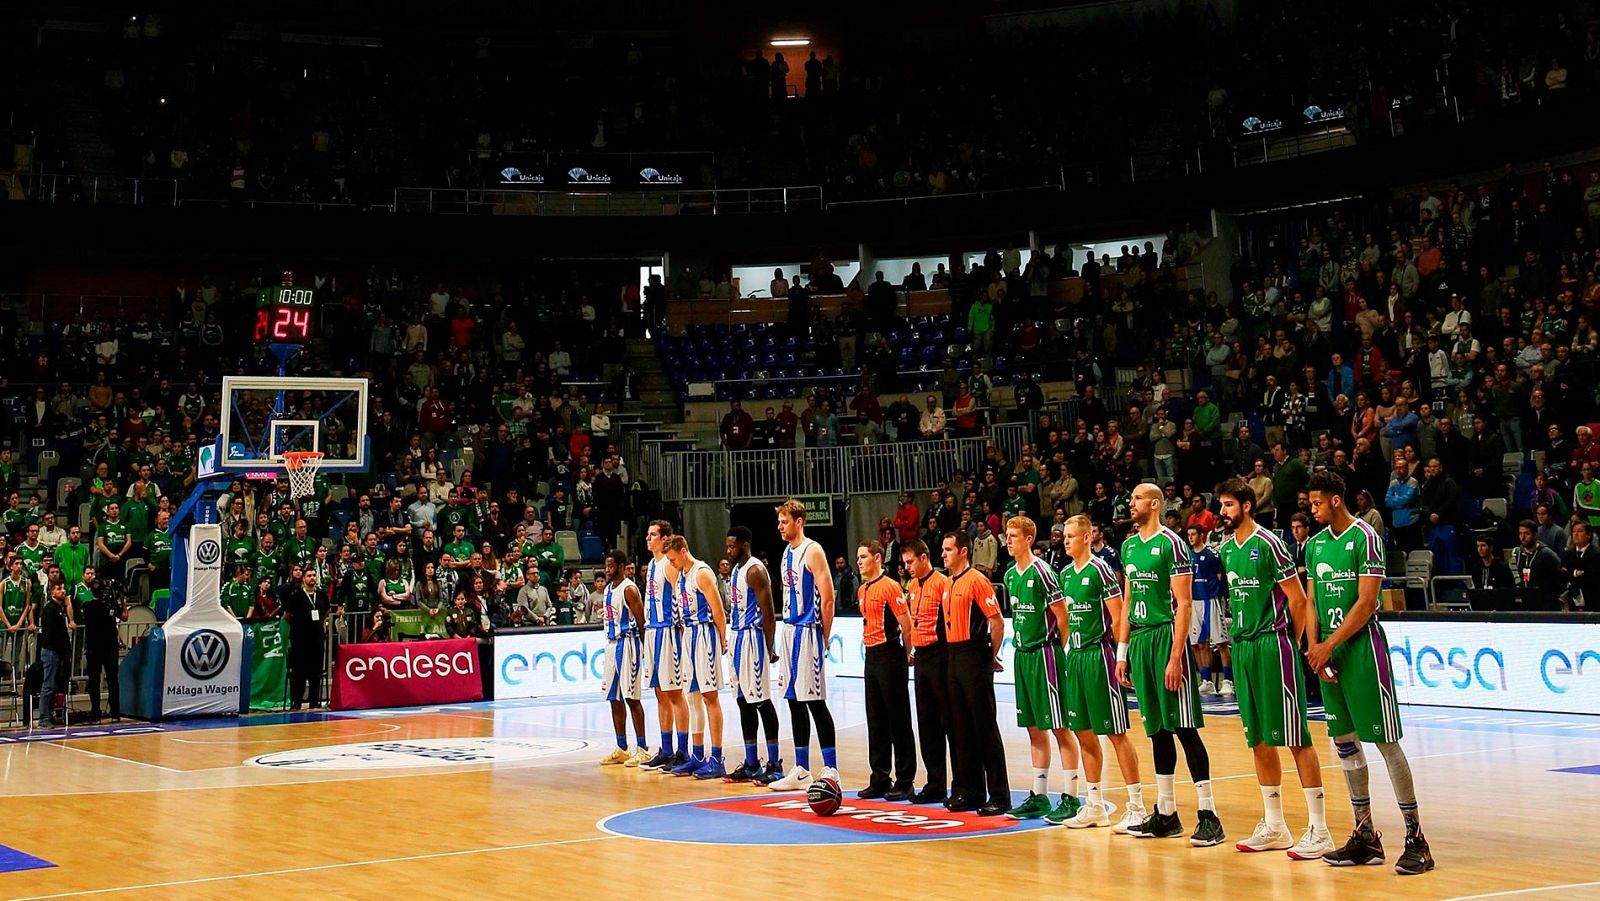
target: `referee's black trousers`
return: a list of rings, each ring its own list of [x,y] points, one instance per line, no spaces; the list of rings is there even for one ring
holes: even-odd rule
[[[927,787],[939,793],[947,791],[948,778],[946,764],[947,733],[946,716],[950,708],[948,678],[948,646],[942,642],[916,649],[915,683],[916,687],[917,730]]]
[[[891,763],[895,776],[892,783],[897,788],[911,788],[915,780],[916,762],[911,722],[908,684],[909,672],[903,645],[896,641],[867,648],[864,674],[870,772],[870,785],[890,786]]]
[[[948,680],[952,714],[949,723],[955,775],[951,795],[962,800],[983,801],[987,789],[988,800],[1008,807],[1011,803],[1003,742],[999,731],[993,679],[994,675],[991,645],[986,636],[979,640],[949,645]]]

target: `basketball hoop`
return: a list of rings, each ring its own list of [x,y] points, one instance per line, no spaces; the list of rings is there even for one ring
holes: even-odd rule
[[[324,459],[324,453],[316,451],[291,451],[283,454],[284,465],[288,475],[291,496],[298,499],[310,496],[314,493],[315,479]]]

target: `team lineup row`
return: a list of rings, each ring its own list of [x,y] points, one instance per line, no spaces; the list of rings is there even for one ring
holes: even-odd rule
[[[882,547],[867,541],[857,547],[864,643],[870,779],[858,796],[944,807],[1149,838],[1182,836],[1174,785],[1179,744],[1197,793],[1197,824],[1188,841],[1200,848],[1226,839],[1213,800],[1192,642],[1229,646],[1239,709],[1263,798],[1264,814],[1238,851],[1284,851],[1295,860],[1321,859],[1334,866],[1381,865],[1386,857],[1371,816],[1365,743],[1375,744],[1385,761],[1405,825],[1405,847],[1394,868],[1404,876],[1428,872],[1435,864],[1421,827],[1381,625],[1375,617],[1384,570],[1383,539],[1347,509],[1340,477],[1319,472],[1308,486],[1319,530],[1307,549],[1308,591],[1283,540],[1254,523],[1254,491],[1237,478],[1217,487],[1226,537],[1220,550],[1224,595],[1195,602],[1193,548],[1160,522],[1160,489],[1144,484],[1132,492],[1134,530],[1121,546],[1122,572],[1092,553],[1088,518],[1072,517],[1064,529],[1069,563],[1058,572],[1032,553],[1036,525],[1020,515],[1005,523],[1005,538],[1013,563],[1003,578],[1012,604],[1017,723],[1028,731],[1033,778],[1027,798],[1013,807],[993,691],[1006,626],[992,584],[970,565],[970,539],[961,531],[945,536],[940,552],[947,572],[933,570],[929,548],[915,540],[900,549],[911,580],[905,588],[884,574]],[[839,781],[824,671],[835,601],[825,553],[804,532],[804,506],[793,499],[779,506],[781,623],[769,573],[751,554],[751,532],[741,527],[728,531],[725,552],[734,569],[725,610],[714,573],[664,521],[650,524],[643,589],[626,576],[627,558],[620,550],[607,556],[605,685],[618,746],[602,763],[795,790],[810,786],[810,728],[815,723],[824,764],[818,778]],[[1309,730],[1302,658],[1320,678],[1328,727],[1349,791],[1356,825],[1345,845],[1336,848],[1327,827],[1320,764]],[[721,701],[723,655],[729,655],[746,759],[730,773],[723,764]],[[1133,691],[1153,751],[1158,795],[1153,813],[1143,799],[1137,756],[1128,737],[1127,691]],[[1297,841],[1283,818],[1280,747],[1288,747],[1307,800],[1310,822]],[[791,706],[796,766],[783,771],[768,666],[777,667],[777,690]],[[1112,826],[1113,805],[1103,797],[1101,735],[1107,738],[1127,788],[1124,816]],[[646,750],[642,690],[655,690],[662,738],[654,756]],[[1048,796],[1052,743],[1058,750],[1065,782],[1058,804]],[[918,743],[928,779],[914,789]],[[766,734],[766,764],[757,755],[757,723]],[[637,743],[629,750],[625,730],[631,713]],[[917,731],[911,723],[913,670]]]

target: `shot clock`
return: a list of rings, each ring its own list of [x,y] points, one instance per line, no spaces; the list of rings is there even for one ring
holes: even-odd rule
[[[262,289],[258,294],[254,338],[257,343],[307,345],[315,335],[315,291],[310,288],[282,286]]]

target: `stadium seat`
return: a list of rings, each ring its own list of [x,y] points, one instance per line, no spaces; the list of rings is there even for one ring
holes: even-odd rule
[[[562,548],[565,558],[570,561],[575,561],[581,559],[581,551],[577,532],[570,530],[556,531],[556,538],[558,545]]]
[[[593,532],[584,532],[579,535],[578,539],[581,552],[581,560],[585,563],[597,563],[601,561],[605,552],[604,544],[600,536]]]

